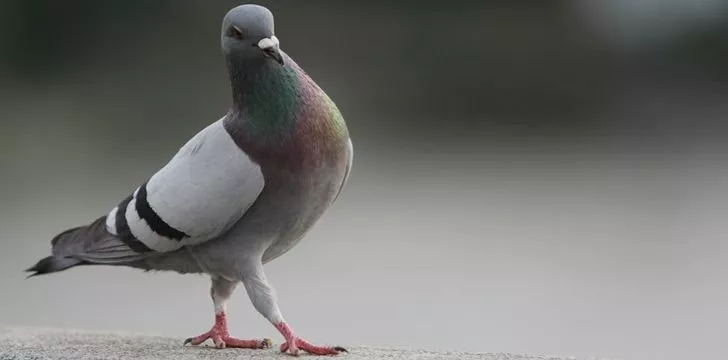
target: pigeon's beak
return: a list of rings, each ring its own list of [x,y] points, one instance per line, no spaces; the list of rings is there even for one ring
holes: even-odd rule
[[[280,52],[279,45],[279,41],[274,35],[269,38],[264,38],[260,40],[257,44],[258,48],[259,48],[269,57],[277,61],[280,65],[284,64],[283,58]]]

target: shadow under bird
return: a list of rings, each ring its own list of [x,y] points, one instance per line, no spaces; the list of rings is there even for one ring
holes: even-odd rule
[[[215,312],[215,323],[210,331],[184,341],[197,346],[210,338],[218,348],[268,348],[272,346],[270,339],[242,340],[229,336],[226,314],[226,303],[239,283],[243,284],[254,307],[277,328],[285,340],[280,350],[294,355],[302,350],[315,355],[331,355],[346,351],[340,347],[315,345],[299,337],[284,319],[263,270],[263,265],[285,253],[295,246],[335,200],[343,189],[352,166],[353,148],[344,119],[330,98],[280,47],[274,32],[274,18],[269,10],[261,6],[249,4],[235,7],[225,15],[222,26],[221,44],[229,72],[233,102],[227,114],[198,133],[182,146],[169,162],[108,213],[87,225],[66,230],[52,239],[52,255],[41,260],[28,271],[34,276],[61,271],[78,265],[111,265],[153,270],[208,274],[212,278],[211,294]]]

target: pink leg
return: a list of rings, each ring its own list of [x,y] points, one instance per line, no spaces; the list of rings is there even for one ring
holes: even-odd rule
[[[238,282],[228,280],[221,277],[212,277],[211,295],[215,311],[215,323],[211,330],[199,336],[187,339],[184,344],[199,345],[211,338],[216,348],[246,348],[255,349],[272,348],[272,343],[270,339],[256,340],[242,340],[230,337],[228,327],[226,312],[226,305]]]
[[[262,262],[247,264],[250,266],[243,274],[242,281],[255,308],[278,329],[286,341],[280,348],[281,351],[292,355],[298,355],[300,349],[314,355],[335,355],[341,352],[347,352],[347,350],[341,347],[323,346],[314,345],[296,336],[288,324],[284,321],[276,302],[273,289],[268,283],[262,268]]]
[[[286,322],[281,322],[275,325],[285,339],[287,341],[279,347],[281,352],[288,353],[292,355],[298,355],[300,349],[314,355],[335,355],[341,352],[348,352],[345,348],[341,347],[323,346],[314,345],[296,336]]]
[[[199,336],[187,339],[184,344],[191,344],[196,346],[201,344],[210,338],[217,348],[240,348],[259,349],[270,348],[272,347],[272,343],[270,339],[257,340],[243,340],[230,337],[228,329],[227,319],[225,312],[221,312],[216,315],[215,324],[211,330]]]

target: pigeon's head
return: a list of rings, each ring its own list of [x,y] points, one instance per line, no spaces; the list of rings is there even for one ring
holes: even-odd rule
[[[241,60],[273,60],[282,65],[284,61],[279,49],[279,42],[274,33],[274,19],[272,14],[266,7],[250,4],[246,4],[234,8],[227,13],[223,21],[221,35],[221,45],[226,56]]]

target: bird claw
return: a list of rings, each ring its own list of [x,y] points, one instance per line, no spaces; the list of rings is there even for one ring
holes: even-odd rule
[[[299,356],[299,349],[313,355],[337,355],[340,353],[348,353],[348,350],[339,346],[330,347],[332,346],[322,346],[314,345],[302,339],[297,338],[292,341],[287,341],[280,346],[280,351],[283,353],[294,356]]]
[[[209,339],[212,339],[216,349],[235,348],[258,349],[268,349],[272,348],[272,340],[267,338],[260,340],[244,340],[233,338],[227,335],[220,335],[213,331],[200,335],[200,336],[186,339],[183,345],[190,345],[197,346],[203,343]]]

